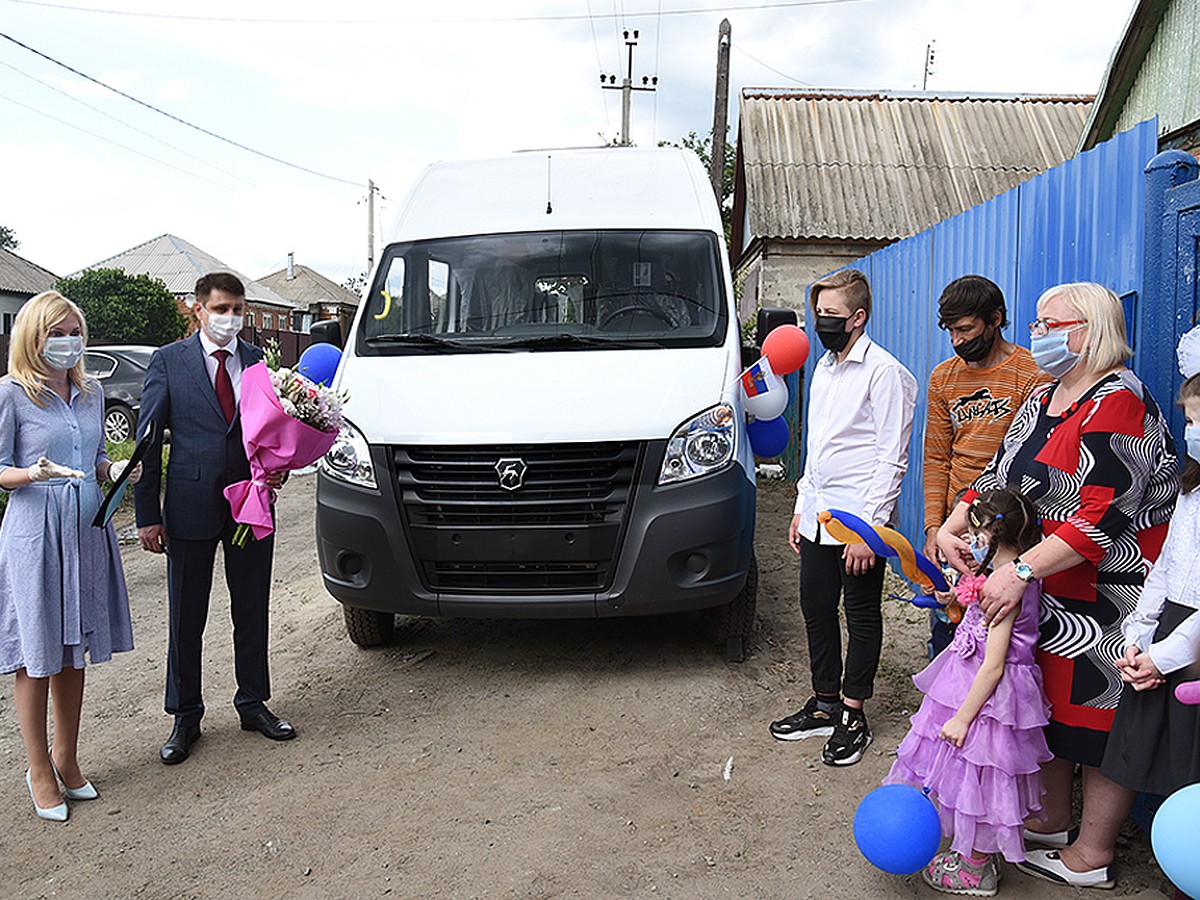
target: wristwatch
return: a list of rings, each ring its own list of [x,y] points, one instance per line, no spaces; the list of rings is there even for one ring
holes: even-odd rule
[[[1027,584],[1033,581],[1035,577],[1033,571],[1030,566],[1018,557],[1013,560],[1013,564],[1016,575]]]

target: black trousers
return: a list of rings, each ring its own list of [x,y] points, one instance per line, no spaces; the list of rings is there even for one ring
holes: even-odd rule
[[[873,696],[873,684],[881,652],[883,627],[881,603],[885,561],[877,555],[874,566],[864,575],[858,576],[846,574],[842,545],[822,545],[800,537],[800,602],[807,634],[813,689],[818,694],[833,695],[842,694],[849,699],[866,700]],[[848,636],[843,679],[842,645],[838,609],[839,596],[843,598]]]
[[[236,689],[233,703],[243,718],[261,711],[270,694],[268,659],[268,610],[273,553],[274,533],[263,540],[250,540],[241,550],[230,543],[234,528],[232,522],[219,537],[209,540],[168,539],[169,638],[165,710],[180,722],[198,722],[205,711],[201,691],[202,641],[207,619],[217,545],[222,545],[225,575],[231,599]]]

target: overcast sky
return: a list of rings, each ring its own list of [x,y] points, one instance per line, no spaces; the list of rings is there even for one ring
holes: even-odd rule
[[[367,237],[366,179],[378,184],[378,248],[413,178],[437,159],[495,155],[523,149],[597,144],[620,133],[620,92],[600,88],[600,72],[625,76],[627,52],[622,30],[638,30],[633,77],[658,76],[658,91],[633,95],[632,138],[642,147],[711,130],[718,26],[727,17],[732,27],[730,123],[736,135],[737,95],[743,86],[921,90],[926,46],[932,39],[936,54],[928,90],[981,93],[1095,93],[1135,0],[544,0],[445,0],[435,3],[342,0],[338,2],[227,0],[165,4],[158,0],[0,0],[0,152],[0,223],[16,231],[22,256],[62,276],[164,233],[179,235],[255,279],[283,267],[288,252],[340,283],[365,268]],[[210,136],[74,74],[66,66],[220,137]]]

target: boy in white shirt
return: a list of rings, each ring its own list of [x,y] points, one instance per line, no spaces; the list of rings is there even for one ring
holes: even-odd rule
[[[878,527],[892,523],[907,463],[917,392],[916,380],[901,363],[864,333],[872,305],[870,286],[864,274],[848,268],[812,285],[808,298],[819,338],[827,351],[815,366],[806,413],[807,435],[805,470],[797,486],[798,497],[788,534],[789,544],[801,556],[800,600],[806,628],[814,694],[800,711],[770,724],[771,735],[783,741],[828,736],[821,758],[827,765],[847,766],[858,762],[872,738],[862,706],[871,697],[882,644],[882,594],[884,563],[865,543],[839,544],[818,524],[818,513],[832,508],[847,511]],[[843,595],[849,640],[843,667],[838,609],[839,595]]]

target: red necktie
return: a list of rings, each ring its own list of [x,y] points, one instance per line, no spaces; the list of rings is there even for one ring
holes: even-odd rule
[[[234,418],[236,410],[236,404],[232,381],[225,363],[230,354],[228,350],[220,349],[213,352],[213,356],[217,359],[218,363],[215,380],[215,386],[217,397],[226,420],[227,424],[231,424]]]

